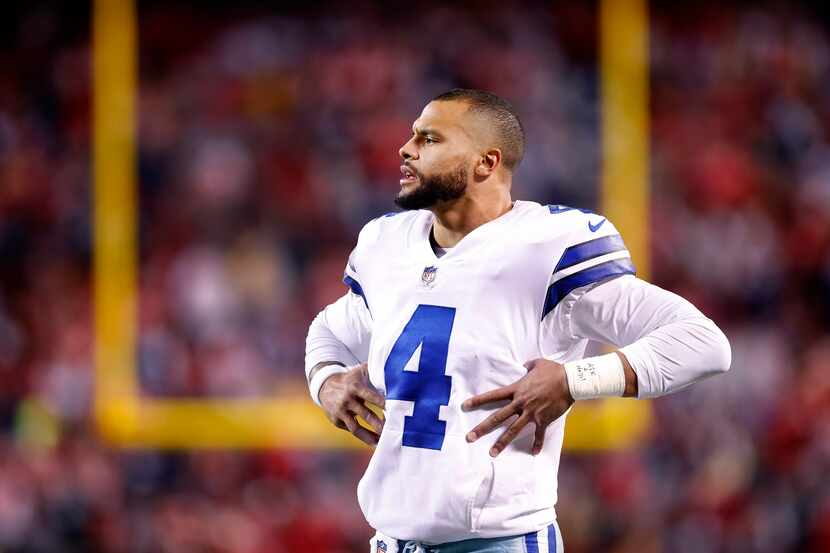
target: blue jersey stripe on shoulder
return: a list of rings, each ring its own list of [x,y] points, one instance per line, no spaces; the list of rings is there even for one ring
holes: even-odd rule
[[[618,234],[598,238],[579,244],[570,247],[566,249],[556,266],[554,272],[577,264],[599,256],[618,251],[625,250],[626,247],[620,235]]]
[[[362,297],[362,298],[368,310],[369,308],[367,299],[360,283],[356,280],[348,275],[344,275],[343,282],[356,294]]]
[[[524,539],[527,553],[539,553],[538,540],[537,533],[535,532],[525,534]]]
[[[551,214],[557,214],[576,210],[588,214],[593,214],[595,213],[587,209],[581,208],[575,208],[569,206],[554,204],[544,206],[549,209]]]
[[[548,289],[542,316],[543,319],[568,294],[577,288],[603,280],[612,276],[635,274],[635,268],[630,257],[606,262],[583,270],[554,282]]]

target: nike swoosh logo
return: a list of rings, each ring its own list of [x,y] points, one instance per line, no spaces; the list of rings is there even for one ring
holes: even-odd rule
[[[591,232],[595,232],[605,223],[607,219],[603,218],[601,221],[594,225],[589,220],[588,225]]]

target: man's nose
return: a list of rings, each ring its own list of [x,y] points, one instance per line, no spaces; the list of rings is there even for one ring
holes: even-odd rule
[[[399,150],[399,154],[401,158],[405,160],[416,159],[417,157],[414,149],[412,146],[412,140],[408,140]]]

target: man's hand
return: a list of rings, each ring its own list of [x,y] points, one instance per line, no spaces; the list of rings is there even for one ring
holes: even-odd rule
[[[339,428],[347,430],[363,442],[373,446],[377,444],[383,427],[383,421],[367,407],[367,402],[380,407],[384,406],[384,398],[369,382],[367,363],[352,368],[347,372],[333,375],[325,380],[319,394],[319,399],[330,421]],[[364,427],[358,423],[356,416],[362,417],[371,427],[374,432]]]
[[[537,359],[524,364],[528,371],[526,375],[513,384],[469,398],[462,405],[462,409],[467,411],[491,402],[509,400],[508,404],[492,414],[467,434],[467,441],[472,442],[487,434],[514,416],[518,416],[490,449],[490,455],[495,458],[519,433],[529,423],[535,423],[535,436],[531,453],[535,455],[542,451],[545,431],[549,424],[561,416],[575,402],[569,390],[563,366],[555,362],[543,359]]]

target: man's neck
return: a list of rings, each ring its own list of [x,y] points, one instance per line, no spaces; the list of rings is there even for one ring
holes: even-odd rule
[[[509,191],[506,190],[486,198],[478,198],[465,196],[457,200],[433,208],[432,210],[435,215],[435,222],[433,228],[434,241],[442,248],[452,248],[462,239],[476,228],[505,214],[512,208],[512,202]]]

